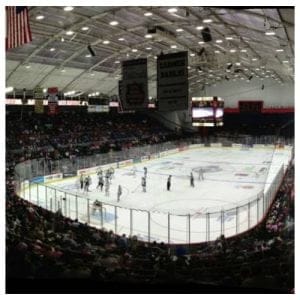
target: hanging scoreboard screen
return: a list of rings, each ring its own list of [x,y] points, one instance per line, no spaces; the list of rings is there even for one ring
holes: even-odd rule
[[[163,54],[158,56],[157,63],[157,88],[158,110],[161,111],[169,111],[184,110],[188,108],[188,56],[187,52],[177,52],[179,53]]]
[[[224,100],[219,97],[192,97],[192,125],[194,126],[201,127],[199,126],[206,127],[223,126],[224,104]]]

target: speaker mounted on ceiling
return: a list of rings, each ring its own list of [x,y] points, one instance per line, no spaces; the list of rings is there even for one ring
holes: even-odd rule
[[[204,42],[208,42],[212,41],[212,37],[210,31],[211,30],[207,27],[206,27],[201,31],[202,37]]]

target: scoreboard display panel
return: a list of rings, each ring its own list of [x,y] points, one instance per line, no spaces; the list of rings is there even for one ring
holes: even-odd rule
[[[224,104],[224,100],[219,97],[192,97],[192,125],[195,126],[211,127],[218,126],[223,126]]]

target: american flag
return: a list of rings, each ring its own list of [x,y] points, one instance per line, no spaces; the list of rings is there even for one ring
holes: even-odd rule
[[[6,49],[10,49],[15,48],[32,41],[32,37],[30,27],[29,21],[28,10],[26,6],[7,6],[6,9]]]

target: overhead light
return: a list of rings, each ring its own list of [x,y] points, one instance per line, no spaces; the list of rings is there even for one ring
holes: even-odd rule
[[[285,50],[281,49],[276,49],[276,52],[283,52]]]
[[[28,69],[32,67],[30,65],[26,65],[26,66],[24,67]]]
[[[116,63],[114,64],[119,64],[121,62],[118,60],[114,62]]]
[[[43,91],[43,93],[46,93],[47,92],[47,88],[44,88]]]
[[[61,42],[64,42],[64,37],[61,37]]]
[[[95,74],[94,73],[90,73],[90,76],[94,76]]]
[[[89,30],[89,27],[85,26],[81,28],[82,31],[86,31]]]
[[[132,49],[132,52],[137,52],[139,50],[135,49]]]
[[[153,48],[149,47],[146,47],[146,50],[151,50]]]
[[[118,38],[119,41],[124,41],[125,39],[121,37],[122,38]]]
[[[196,28],[197,30],[201,30],[205,28],[202,26],[197,26]]]
[[[171,45],[172,50],[173,49],[176,49],[177,47],[177,45]]]
[[[98,92],[96,92],[95,95],[97,96],[101,93]]]
[[[281,62],[285,63],[289,63],[289,61],[287,60],[285,60]]]
[[[88,58],[92,56],[91,54],[84,55],[86,56],[84,57]]]
[[[157,59],[157,56],[154,56],[154,59]]]
[[[177,28],[176,31],[179,32],[183,32],[183,29],[181,28]]]
[[[64,6],[64,11],[71,11],[75,8],[71,6],[66,6],[65,8]]]
[[[238,66],[240,66],[242,64],[239,62],[234,63]]]
[[[224,39],[229,40],[233,40],[233,37],[227,37]]]
[[[267,31],[266,30],[265,35],[272,36],[276,34],[274,31]]]
[[[191,67],[189,66],[186,68],[191,69]]]
[[[112,20],[109,24],[112,26],[115,26],[119,24],[119,22],[115,20],[113,22]]]
[[[212,19],[205,19],[204,18],[203,23],[211,23],[212,21]]]
[[[222,43],[224,41],[220,40],[216,40],[216,43]]]
[[[56,50],[55,48],[50,48],[51,53],[52,52]]]
[[[5,92],[8,93],[12,92],[14,89],[13,87],[6,87]]]
[[[109,44],[111,42],[107,40],[105,40],[104,39],[103,44]]]
[[[36,15],[36,20],[40,20],[44,19],[44,16],[42,15],[38,15],[37,17]]]
[[[195,56],[195,53],[190,53],[190,56],[193,57]]]
[[[169,8],[168,11],[170,13],[174,13],[178,11],[177,8]]]
[[[144,16],[152,16],[152,13],[151,12],[148,12],[144,13]]]
[[[75,33],[71,30],[70,30],[66,32],[66,35],[73,35]]]
[[[237,51],[234,49],[230,49],[230,53],[235,53]]]
[[[252,58],[252,61],[257,61],[257,58]]]
[[[219,50],[215,50],[214,53],[220,53],[220,51]]]
[[[254,70],[258,71],[261,69],[257,68]]]
[[[242,50],[239,51],[242,52],[244,53],[248,51],[246,49],[242,49]]]
[[[63,73],[67,71],[64,69],[61,70],[62,74]]]
[[[244,71],[248,71],[247,67],[246,69],[245,67]]]
[[[204,41],[199,41],[198,44],[204,44]]]
[[[145,38],[152,38],[152,35],[151,34],[147,34],[146,33]]]

